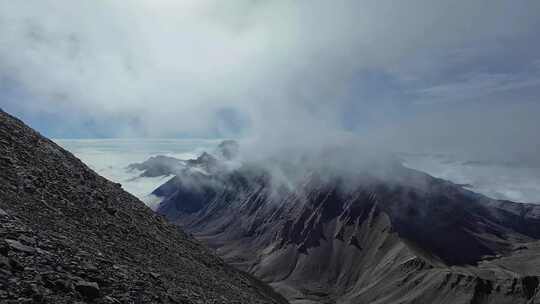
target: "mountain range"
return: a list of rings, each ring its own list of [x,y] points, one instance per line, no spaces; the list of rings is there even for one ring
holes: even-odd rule
[[[286,162],[246,163],[237,168],[227,170],[221,159],[205,153],[152,193],[162,199],[157,211],[212,248],[228,263],[255,276],[273,287],[294,304],[419,303],[540,303],[539,285],[540,267],[540,206],[495,200],[470,191],[458,185],[403,166],[397,161],[386,161],[370,165],[368,169],[337,171],[323,165],[307,171],[304,166]],[[294,172],[294,182],[280,182],[275,172]]]
[[[460,185],[405,167],[392,158],[358,160],[362,155],[337,151],[310,159],[283,158],[254,161],[241,160],[240,146],[235,141],[226,141],[209,153],[205,152],[195,159],[181,160],[159,155],[128,169],[141,171],[141,178],[168,175],[175,175],[152,193],[161,200],[155,213],[117,184],[99,176],[74,156],[12,116],[0,110],[0,303],[263,303],[326,304],[493,303],[540,303],[540,206],[493,199],[471,191]]]

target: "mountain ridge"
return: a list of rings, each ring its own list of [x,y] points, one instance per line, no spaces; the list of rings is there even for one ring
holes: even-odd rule
[[[170,180],[153,193],[164,198],[157,210],[210,246],[228,262],[253,274],[273,286],[293,303],[534,303],[538,287],[540,240],[540,223],[536,207],[492,200],[454,184],[402,166],[390,168],[394,175],[385,175],[384,179],[362,176],[356,181],[349,176],[345,178],[333,178],[309,173],[292,189],[276,187],[268,171],[254,166],[245,167],[212,175],[195,174],[187,170]]]

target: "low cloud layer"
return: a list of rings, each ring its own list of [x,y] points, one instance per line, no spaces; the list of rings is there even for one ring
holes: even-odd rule
[[[233,137],[256,138],[258,147],[269,149],[291,145],[310,149],[345,137],[394,150],[443,150],[500,155],[504,158],[513,157],[532,158],[540,143],[536,131],[540,129],[537,118],[540,114],[540,2],[491,0],[453,1],[323,1],[185,0],[92,1],[44,0],[16,1],[0,0],[0,106],[26,119],[49,136],[86,137]]]

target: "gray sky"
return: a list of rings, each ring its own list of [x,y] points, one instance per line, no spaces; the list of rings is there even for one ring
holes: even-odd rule
[[[432,0],[386,1],[345,0],[341,1],[171,0],[106,1],[30,0],[22,1],[0,0],[0,107],[21,117],[48,136],[61,137],[229,137],[263,138],[268,146],[297,144],[304,147],[319,146],[343,136],[394,150],[438,150],[505,158],[536,159],[540,146],[540,1],[476,0],[442,1]]]

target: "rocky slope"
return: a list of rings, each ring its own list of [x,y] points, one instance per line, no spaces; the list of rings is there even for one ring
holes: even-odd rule
[[[9,115],[0,110],[0,303],[7,303],[221,303],[288,303],[266,285],[250,276],[227,265],[199,243],[160,216],[155,214],[136,198],[122,190],[121,186],[99,176],[72,155]]]
[[[344,175],[333,175],[323,170],[307,172],[290,187],[276,182],[271,170],[254,165],[245,165],[239,169],[212,174],[184,170],[153,193],[164,198],[157,210],[212,247],[227,261],[269,283],[293,303],[472,303],[539,303],[540,247],[540,208],[536,206],[496,201],[469,191],[455,184],[391,163],[380,170]],[[294,172],[295,167],[285,166]]]

